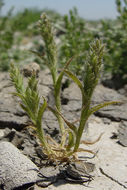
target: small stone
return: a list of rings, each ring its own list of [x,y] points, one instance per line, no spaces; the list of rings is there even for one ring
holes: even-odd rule
[[[3,136],[4,137],[5,130],[4,129],[0,129],[0,140]]]
[[[108,124],[108,126],[111,122],[111,120],[107,118],[103,118],[103,120],[104,124]]]
[[[35,73],[38,78],[38,75],[40,71],[40,67],[36,62],[32,62],[32,63],[25,65],[22,70],[24,76],[26,77],[30,77],[31,76],[34,71]]]
[[[19,151],[14,145],[8,142],[0,142],[0,184],[2,184],[5,190],[11,190],[18,187],[22,187],[23,185],[32,184],[36,182],[37,181],[38,169],[36,165]]]
[[[119,126],[118,133],[118,135],[119,143],[124,146],[127,147],[127,121],[122,121]]]

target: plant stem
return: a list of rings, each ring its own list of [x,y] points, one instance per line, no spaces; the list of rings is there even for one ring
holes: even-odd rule
[[[57,80],[58,76],[57,65],[57,49],[55,39],[53,33],[53,29],[51,24],[50,21],[46,15],[47,14],[42,14],[41,19],[39,22],[40,31],[45,43],[45,47],[47,55],[47,60],[48,64],[47,65],[51,73],[53,82],[54,90],[55,104],[59,112],[61,112],[61,106],[60,93],[61,83],[59,83],[59,91],[56,90]],[[57,117],[58,118],[58,122],[60,127],[62,137],[61,144],[63,147],[65,140],[65,134],[64,123],[62,118],[59,114]]]
[[[42,144],[48,155],[51,154],[51,150],[48,145],[47,141],[46,141],[43,129],[41,125],[37,125],[36,127],[37,131],[37,134],[40,140],[40,141]]]
[[[58,73],[56,66],[56,60],[57,59],[54,59],[55,62],[52,64],[55,65],[51,68],[50,69],[52,76],[53,83],[54,89],[55,104],[59,112],[61,112],[61,101],[60,94],[60,90],[58,91],[56,91],[56,84]],[[61,137],[62,135],[61,142],[61,146],[64,146],[66,138],[65,137],[65,133],[64,122],[61,116],[59,114],[57,117],[59,125],[61,132]],[[59,89],[61,88],[61,84],[60,83]]]
[[[84,128],[88,118],[88,114],[89,106],[91,104],[87,104],[89,105],[85,105],[87,106],[83,109],[82,109],[80,118],[80,122],[77,134],[76,138],[76,142],[74,147],[74,151],[72,152],[76,152],[78,150],[80,143],[81,138],[83,133]]]
[[[64,121],[63,120],[61,116],[59,114],[57,117],[59,125],[61,132],[61,137],[62,135],[61,140],[61,146],[64,146],[66,138],[65,133]],[[61,104],[60,93],[58,94],[59,93],[55,94],[55,103],[57,108],[60,113],[61,111]]]
[[[56,82],[57,78],[57,69],[55,67],[51,67],[53,68],[50,68],[51,73],[54,87],[55,87]]]

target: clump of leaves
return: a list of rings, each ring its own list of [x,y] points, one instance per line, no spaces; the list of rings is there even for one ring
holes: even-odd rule
[[[127,59],[127,1],[125,0],[116,0],[117,10],[119,15],[117,21],[116,19],[116,23],[113,21],[109,22],[103,21],[102,24],[102,30],[101,28],[102,36],[103,38],[108,50],[106,56],[104,57],[105,65],[104,63],[105,69],[105,71],[111,72],[112,78],[116,83],[115,84],[116,88],[121,88],[121,86],[127,83],[127,63],[126,65]]]
[[[2,16],[1,14],[4,3],[4,1],[2,0],[0,0],[0,53],[1,51],[0,56],[0,70],[4,71],[9,69],[9,51],[12,46],[14,38],[14,34],[10,24],[10,18],[12,14],[12,9],[9,10],[6,16]]]
[[[123,28],[127,30],[127,1],[125,0],[116,0],[117,12],[118,10],[119,16],[118,17],[121,22]]]
[[[85,141],[81,141],[82,134],[89,116],[99,109],[117,102],[106,102],[93,107],[91,107],[91,98],[94,90],[97,84],[99,79],[102,62],[104,51],[104,46],[100,40],[95,40],[90,46],[90,50],[85,63],[84,72],[83,83],[78,79],[76,75],[69,71],[68,67],[72,60],[71,57],[59,74],[57,67],[57,50],[54,37],[53,30],[52,26],[47,16],[43,14],[39,22],[39,27],[41,35],[45,43],[46,64],[51,72],[52,77],[53,81],[55,103],[54,108],[48,105],[45,98],[39,96],[38,87],[38,81],[34,72],[34,70],[32,76],[28,79],[28,83],[25,88],[23,82],[23,77],[20,73],[19,69],[13,64],[11,64],[10,71],[10,77],[15,87],[17,92],[13,93],[20,98],[21,102],[20,104],[22,108],[27,114],[31,120],[33,124],[33,129],[35,130],[43,148],[44,153],[53,161],[58,161],[62,162],[76,159],[76,153],[83,151],[94,153],[90,150],[86,150],[80,147],[80,143],[86,143]],[[63,75],[65,74],[78,86],[81,91],[82,96],[82,100],[81,113],[79,121],[79,125],[69,122],[61,113],[61,103],[60,94]],[[42,125],[42,120],[43,114],[46,109],[49,109],[57,118],[60,129],[61,135],[61,140],[59,144],[53,139],[45,134]],[[37,54],[43,59],[43,55],[35,52]],[[97,142],[100,137],[96,140]]]
[[[61,65],[63,66],[70,57],[75,56],[75,59],[71,61],[70,70],[79,75],[83,71],[83,67],[85,63],[86,55],[86,53],[89,47],[89,43],[92,37],[92,35],[86,26],[85,20],[79,17],[78,13],[76,8],[73,8],[73,9],[69,11],[69,15],[65,15],[63,21],[64,21],[65,35],[62,35],[61,41],[60,54],[59,56],[60,64]]]

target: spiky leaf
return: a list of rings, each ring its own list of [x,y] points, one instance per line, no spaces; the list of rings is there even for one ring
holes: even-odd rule
[[[17,92],[23,94],[24,92],[23,78],[21,74],[20,75],[20,71],[18,67],[16,67],[12,62],[10,65],[10,78],[15,87]]]
[[[42,117],[44,112],[47,107],[47,103],[45,99],[46,98],[43,98],[44,102],[43,103],[40,107],[38,111],[38,115],[37,113],[38,117],[37,115],[37,121],[36,121],[39,126],[41,126]]]

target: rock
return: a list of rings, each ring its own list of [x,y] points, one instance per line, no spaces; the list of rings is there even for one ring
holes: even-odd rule
[[[70,100],[81,100],[81,92],[79,88],[78,88],[76,84],[72,83],[71,83],[68,88],[65,88],[64,92],[63,90],[63,94],[64,98],[66,98]]]
[[[126,122],[127,118],[127,98],[123,96],[116,91],[112,89],[107,88],[101,85],[98,85],[95,90],[92,99],[92,104],[94,105],[105,102],[110,101],[119,101],[123,103],[121,104],[115,105],[111,105],[101,109],[96,112],[95,115],[102,117],[105,117],[110,119],[114,121],[118,121],[125,120]]]
[[[48,167],[44,167],[40,169],[40,173],[44,176],[48,178],[49,177],[54,177],[58,175],[60,173],[59,168],[60,167],[50,166],[46,166]]]
[[[4,135],[5,129],[0,129],[0,140],[3,136],[4,138]]]
[[[53,84],[52,78],[50,73],[49,69],[46,69],[41,71],[39,77],[41,86],[42,85],[43,85],[51,87]]]
[[[42,97],[42,96],[46,98],[46,96],[47,98],[50,92],[50,88],[49,87],[45,85],[40,85],[39,83],[38,87],[39,93],[41,97]],[[43,99],[42,98],[42,100],[43,100]]]
[[[18,99],[16,99],[13,95],[12,97],[11,91],[12,93],[12,89],[8,88],[5,89],[7,90],[3,89],[0,93],[0,128],[4,128],[7,127],[12,128],[16,128],[18,130],[24,127],[28,121],[28,117],[26,115],[24,111],[23,113],[21,109],[18,105],[19,103]],[[14,90],[13,91],[14,93]]]
[[[5,128],[4,132],[4,136],[0,137],[0,141],[5,141],[10,142],[20,150],[21,150],[23,154],[27,156],[38,166],[39,166],[45,163],[45,159],[44,154],[42,150],[42,147],[39,145],[40,143],[39,139],[36,137],[35,132],[30,128],[26,128],[20,131],[16,131],[15,129]],[[40,150],[40,154],[38,154],[38,149]]]
[[[38,169],[36,165],[19,151],[15,146],[8,142],[0,142],[0,184],[2,184],[5,190],[11,190],[15,188],[20,187],[27,184],[32,184],[36,182],[37,178]]]
[[[23,117],[17,116],[10,112],[9,113],[3,112],[1,112],[0,115],[0,127],[1,129],[7,127],[11,128],[15,128],[16,130],[20,130],[26,126],[28,121],[28,117],[26,116]]]
[[[81,110],[81,104],[82,106],[81,101],[82,100],[70,100],[67,105],[63,105],[64,110],[69,111],[73,112],[71,111],[77,111]]]
[[[118,90],[119,93],[127,97],[127,83],[126,86],[125,84],[123,88],[122,86],[122,88]]]
[[[111,120],[107,118],[102,118],[102,119],[105,125],[106,124],[110,124],[111,122]]]
[[[100,117],[104,117],[109,119],[115,121],[127,120],[127,98],[120,94],[116,91],[103,86],[104,85],[99,84],[95,89],[92,99],[92,106],[108,101],[119,101],[123,102],[123,104],[117,105],[111,105],[97,111],[97,112],[94,114]],[[63,91],[63,96],[69,100],[67,105],[64,105],[64,109],[68,111],[71,111],[76,110],[74,111],[80,110],[81,106],[81,93],[79,88],[72,83],[70,86]]]
[[[94,104],[106,101],[119,101],[123,99],[125,97],[121,95],[116,91],[112,89],[105,87],[104,86],[100,84],[101,85],[97,85],[97,87],[95,89],[94,94],[93,92],[92,103]]]
[[[18,130],[19,130],[25,126],[28,121],[28,118],[25,113],[23,113],[21,109],[18,105],[19,103],[19,99],[13,95],[12,96],[12,92],[15,92],[15,90],[14,88],[8,79],[7,80],[1,80],[3,81],[2,84],[0,82],[0,128],[6,128],[4,127],[14,128]],[[8,77],[9,74],[5,73],[5,77],[7,76],[7,79]]]
[[[25,65],[24,66],[22,70],[24,76],[26,77],[30,77],[34,71],[36,75],[38,78],[38,75],[40,71],[40,67],[36,62],[32,62],[32,63]]]
[[[118,135],[119,143],[124,146],[127,147],[127,121],[122,121],[119,126],[118,133]]]

